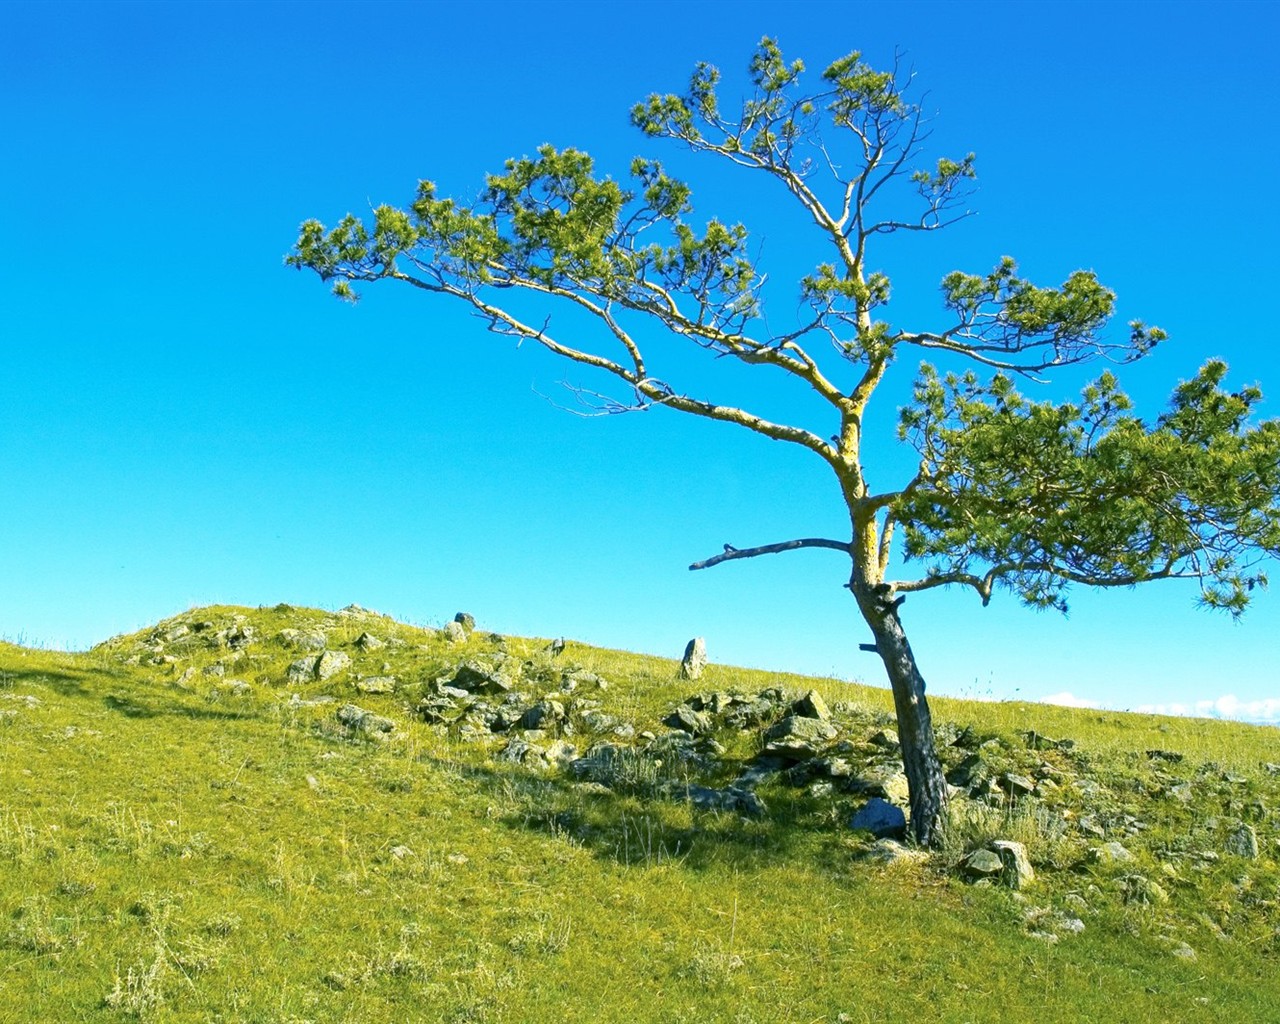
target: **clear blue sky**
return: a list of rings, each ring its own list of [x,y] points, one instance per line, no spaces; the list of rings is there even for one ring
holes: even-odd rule
[[[1280,230],[1273,180],[1280,158],[1274,123],[1280,8],[1273,4],[669,3],[629,4],[500,4],[0,4],[0,228],[7,239],[0,321],[0,635],[77,649],[203,602],[364,605],[427,624],[466,608],[493,629],[676,655],[698,633],[716,661],[880,680],[834,553],[814,550],[689,573],[685,565],[720,549],[840,531],[841,503],[818,460],[730,428],[662,412],[584,421],[545,401],[569,370],[527,346],[518,351],[457,310],[393,288],[370,288],[358,308],[338,304],[315,278],[282,267],[300,220],[408,200],[419,177],[436,179],[445,194],[474,195],[485,172],[545,141],[584,148],[619,177],[637,152],[675,163],[695,184],[696,215],[745,219],[769,259],[800,267],[809,237],[783,199],[645,140],[626,124],[629,105],[651,91],[680,91],[695,60],[719,64],[735,97],[751,47],[767,32],[816,71],[852,48],[883,65],[901,48],[936,114],[933,155],[978,153],[980,215],[943,234],[884,249],[878,262],[895,280],[894,322],[920,329],[941,323],[936,283],[948,269],[985,270],[1006,252],[1042,284],[1089,267],[1120,294],[1118,324],[1137,316],[1168,329],[1171,343],[1121,377],[1148,413],[1208,356],[1226,357],[1235,383],[1260,381],[1280,416],[1280,350],[1272,335]],[[1073,595],[1071,618],[1031,613],[1005,597],[984,610],[969,593],[915,595],[904,618],[932,692],[1029,699],[1064,693],[1114,708],[1216,702],[1219,713],[1280,717],[1280,591],[1263,594],[1242,624],[1195,609],[1193,588],[1158,583],[1133,591]],[[812,407],[739,374],[728,395],[804,421]],[[663,347],[663,377],[714,390],[699,360]],[[884,488],[904,464],[888,436],[871,456]],[[1079,385],[1075,376],[1033,394],[1067,398]],[[888,392],[878,414],[888,426],[901,391]]]

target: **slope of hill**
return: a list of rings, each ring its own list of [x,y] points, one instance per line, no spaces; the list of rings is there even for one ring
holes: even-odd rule
[[[850,823],[890,832],[903,799],[887,691],[712,665],[698,682],[681,681],[671,660],[494,635],[464,623],[434,632],[353,608],[334,613],[281,607],[197,609],[77,655],[0,645],[0,1021],[124,1020],[236,1022],[808,1021],[1280,1021],[1280,732],[1269,728],[1027,705],[937,701],[935,712],[954,796],[946,849],[927,855]]]

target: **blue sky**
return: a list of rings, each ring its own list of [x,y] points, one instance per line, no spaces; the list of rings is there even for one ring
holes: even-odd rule
[[[716,661],[880,681],[835,554],[814,550],[689,573],[686,564],[721,549],[840,530],[841,503],[818,460],[733,429],[662,412],[589,420],[560,411],[559,381],[593,382],[546,356],[492,337],[459,309],[377,287],[355,308],[336,303],[315,278],[282,267],[300,220],[408,201],[422,176],[460,198],[474,195],[486,172],[544,142],[582,147],[618,177],[638,152],[668,161],[694,184],[695,216],[745,220],[767,265],[803,267],[811,237],[779,195],[641,137],[626,124],[629,106],[651,91],[680,91],[698,59],[720,65],[733,98],[752,47],[767,32],[816,71],[852,48],[883,65],[901,48],[936,119],[929,156],[977,153],[979,215],[942,234],[886,246],[878,260],[894,281],[893,321],[918,329],[941,323],[936,284],[947,270],[985,271],[1006,252],[1041,284],[1089,267],[1119,293],[1118,325],[1135,316],[1167,328],[1172,341],[1121,377],[1144,411],[1156,413],[1171,387],[1212,355],[1228,359],[1235,384],[1258,380],[1280,402],[1280,353],[1270,333],[1280,219],[1271,195],[1280,146],[1271,128],[1279,9],[1269,4],[830,4],[485,4],[483,17],[452,4],[0,4],[0,228],[9,240],[0,327],[0,635],[76,649],[204,602],[366,605],[415,622],[438,622],[465,607],[490,628],[674,655],[697,633]],[[1073,594],[1071,618],[1028,612],[1006,597],[984,609],[967,593],[915,595],[904,608],[905,622],[933,693],[1068,701],[1280,719],[1280,591],[1263,594],[1241,624],[1195,609],[1193,588],[1155,583],[1133,591]],[[664,374],[806,422],[807,401],[664,346]],[[886,488],[906,463],[887,431],[868,459]],[[888,428],[911,375],[902,368],[876,414]],[[1069,374],[1034,396],[1070,397],[1081,380]]]

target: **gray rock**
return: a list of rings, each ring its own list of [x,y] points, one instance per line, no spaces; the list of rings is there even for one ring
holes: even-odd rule
[[[327,637],[323,630],[315,629],[303,630],[287,628],[280,631],[278,635],[282,643],[297,650],[312,651],[321,651],[327,646]]]
[[[837,730],[831,725],[818,719],[791,715],[781,720],[765,732],[765,753],[784,756],[794,760],[802,760],[817,756],[825,746],[837,736]]]
[[[1169,897],[1166,891],[1156,882],[1140,874],[1130,874],[1121,877],[1117,882],[1123,901],[1127,904],[1136,904],[1147,905],[1168,902]]]
[[[395,726],[393,721],[352,704],[345,704],[337,710],[335,716],[339,722],[354,732],[358,732],[375,737],[380,737],[394,730]]]
[[[878,732],[871,737],[869,742],[885,749],[894,750],[900,747],[900,743],[898,735],[893,729],[885,729]]]
[[[495,695],[509,692],[513,687],[515,679],[493,667],[484,664],[480,662],[468,661],[459,666],[451,682],[452,687],[472,692]]]
[[[347,669],[351,664],[351,657],[344,652],[327,650],[318,656],[315,666],[315,674],[316,678],[323,681]]]
[[[852,817],[849,828],[868,831],[878,838],[901,838],[906,832],[906,818],[902,809],[879,798],[872,798]]]
[[[617,718],[613,716],[598,710],[586,711],[582,716],[582,723],[589,730],[595,732],[607,732],[617,727],[619,723]]]
[[[442,632],[448,642],[455,643],[459,643],[465,641],[467,637],[467,633],[461,624],[455,621],[445,623]]]
[[[909,785],[906,775],[895,765],[884,765],[864,772],[849,780],[846,787],[852,792],[881,797],[896,803],[905,804],[909,797]]]
[[[457,623],[467,635],[474,631],[476,623],[474,616],[466,612],[457,612],[454,617],[453,622]]]
[[[545,700],[534,705],[524,712],[520,719],[520,727],[526,729],[543,730],[554,729],[566,721],[567,717],[564,706],[556,700]]]
[[[698,637],[689,641],[686,647],[679,672],[681,679],[694,680],[700,678],[708,662],[704,637]]]
[[[764,817],[767,813],[767,808],[763,800],[753,792],[733,786],[722,789],[716,789],[700,786],[689,786],[686,791],[686,796],[696,809],[707,811],[724,811],[741,814],[750,817]]]
[[[1257,859],[1259,855],[1259,841],[1254,827],[1247,823],[1242,823],[1229,834],[1224,844],[1225,852],[1249,859]]]
[[[1024,776],[1010,773],[1000,775],[998,782],[999,786],[1012,797],[1021,797],[1033,794],[1037,784],[1032,780]]]
[[[711,718],[704,712],[695,711],[687,705],[680,705],[675,709],[663,720],[663,724],[690,734],[694,736],[700,736],[710,732],[712,728]]]
[[[917,864],[925,862],[930,858],[927,851],[911,848],[893,839],[883,838],[877,840],[863,855],[864,859],[871,860],[885,865],[902,864]]]
[[[1111,866],[1132,863],[1135,859],[1134,855],[1118,841],[1112,841],[1090,849],[1088,856],[1091,863],[1103,866]]]
[[[355,642],[356,646],[362,650],[367,651],[375,650],[385,647],[385,642],[366,631],[361,633]]]
[[[1001,877],[1005,870],[1004,862],[998,853],[983,847],[966,855],[960,862],[961,871],[967,878],[988,878],[995,879]]]
[[[389,694],[395,691],[397,683],[395,676],[374,676],[359,680],[355,684],[358,691],[368,694]]]
[[[434,724],[449,724],[456,720],[460,714],[459,708],[449,700],[439,697],[426,697],[421,700],[417,706],[416,711],[426,722]]]
[[[1018,842],[1007,840],[996,840],[989,843],[989,848],[1000,857],[1003,867],[1003,878],[1006,884],[1015,889],[1020,889],[1035,880],[1035,873],[1029,860],[1025,846]]]
[[[286,677],[289,682],[299,684],[314,680],[316,673],[316,666],[319,660],[319,656],[310,656],[294,660],[286,669]]]
[[[823,721],[830,721],[831,713],[826,703],[820,694],[815,690],[811,690],[793,704],[793,712],[800,717],[816,719]]]
[[[964,788],[970,788],[986,780],[989,770],[981,755],[975,753],[967,756],[946,774],[947,783]]]

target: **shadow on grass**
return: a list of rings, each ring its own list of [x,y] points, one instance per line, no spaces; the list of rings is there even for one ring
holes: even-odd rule
[[[479,791],[499,798],[509,809],[500,817],[505,827],[541,834],[588,850],[599,858],[634,868],[673,864],[697,871],[737,864],[794,863],[798,857],[847,861],[848,854],[841,842],[847,814],[829,801],[824,804],[801,791],[769,787],[766,815],[750,818],[729,811],[696,809],[687,798],[689,786],[700,785],[692,778],[688,784],[668,783],[661,791],[631,792],[585,786],[569,773],[543,773],[519,766],[478,765],[427,757],[423,761],[462,776]]]
[[[250,712],[194,706],[177,702],[166,702],[162,705],[140,701],[134,697],[117,694],[109,694],[102,699],[105,706],[130,718],[147,719],[169,716],[181,717],[196,720],[238,720],[251,717]]]

